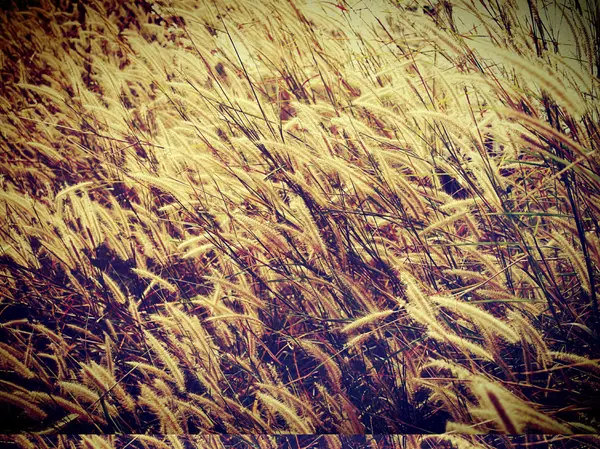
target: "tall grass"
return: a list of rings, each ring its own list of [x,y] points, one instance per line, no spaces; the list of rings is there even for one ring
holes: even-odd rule
[[[598,433],[599,311],[600,217],[598,9],[585,2],[569,0],[564,4],[483,0],[364,2],[243,1],[69,2],[42,0],[39,7],[10,9],[1,18],[1,107],[0,253],[1,381],[2,432],[28,432],[12,439],[21,447],[220,447],[240,443],[262,448],[324,446],[336,449],[352,442],[342,435],[405,434],[359,440],[371,447],[517,447],[543,443],[553,447],[594,447],[592,436],[548,436]],[[46,437],[38,433],[139,434],[131,437]],[[227,437],[159,438],[155,434],[226,433]],[[544,435],[515,438],[466,434],[516,433]]]

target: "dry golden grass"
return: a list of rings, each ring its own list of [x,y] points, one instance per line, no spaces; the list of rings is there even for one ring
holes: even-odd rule
[[[433,3],[414,0],[369,2],[281,0],[182,0],[143,2],[42,0],[39,8],[11,8],[1,16],[0,157],[0,411],[9,418],[0,425],[2,432],[29,432],[11,439],[21,447],[207,447],[223,449],[238,443],[263,448],[364,445],[374,449],[432,447],[483,448],[541,444],[550,447],[595,447],[593,437],[557,435],[598,433],[599,350],[600,181],[598,8],[575,0],[564,3],[452,0]],[[52,433],[133,435],[64,437]],[[489,433],[526,433],[522,441]],[[183,437],[195,433],[223,433],[229,436]]]

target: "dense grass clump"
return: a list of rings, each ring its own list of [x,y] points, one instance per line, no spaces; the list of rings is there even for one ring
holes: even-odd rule
[[[16,5],[1,16],[0,154],[0,414],[3,433],[28,432],[11,439],[22,447],[240,447],[268,448],[351,447],[583,447],[598,444],[591,436],[557,436],[599,433],[600,317],[598,306],[600,251],[600,137],[599,133],[600,11],[592,1],[567,0],[561,4],[518,0],[386,1],[219,0],[43,1],[33,8]],[[134,437],[52,437],[38,434],[141,434]],[[220,433],[226,436],[176,437],[192,433]],[[468,434],[532,434],[525,438]],[[252,437],[259,434],[301,434],[306,436]]]

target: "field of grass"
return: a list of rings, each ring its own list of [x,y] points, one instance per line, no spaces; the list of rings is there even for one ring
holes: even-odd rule
[[[600,6],[584,0],[445,0],[435,3],[422,0],[136,0],[43,0],[9,7],[0,17],[0,434],[20,448],[241,448],[534,448],[599,447],[600,417],[600,152]]]

